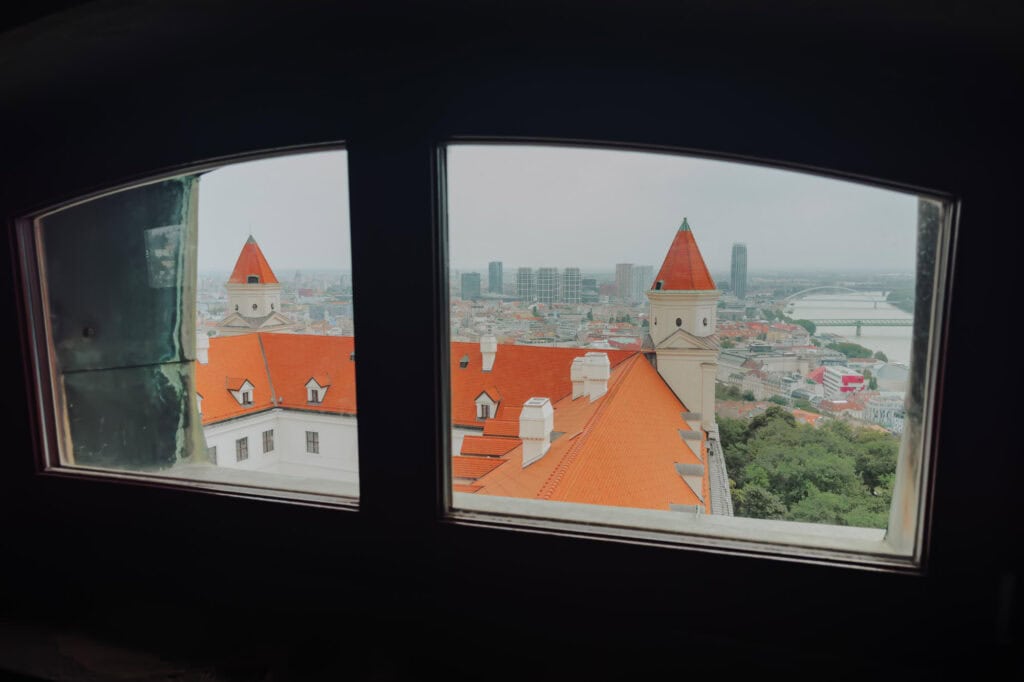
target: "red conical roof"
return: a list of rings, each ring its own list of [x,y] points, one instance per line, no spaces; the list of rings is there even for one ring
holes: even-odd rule
[[[705,264],[685,217],[679,228],[652,286],[652,290],[692,291],[697,290],[715,290],[716,286]]]
[[[254,238],[250,235],[243,247],[230,277],[227,283],[242,284],[249,283],[249,276],[257,276],[259,284],[276,284],[278,281]]]

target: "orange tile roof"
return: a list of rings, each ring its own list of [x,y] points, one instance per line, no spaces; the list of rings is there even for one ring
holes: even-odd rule
[[[553,442],[547,455],[522,469],[522,448],[518,447],[505,456],[512,464],[491,472],[477,481],[482,487],[477,493],[642,508],[667,509],[670,504],[701,504],[699,499],[675,470],[675,463],[706,464],[707,457],[700,461],[684,443],[679,432],[691,430],[681,415],[685,408],[653,367],[638,353],[613,368],[608,393],[597,401],[564,397],[554,405],[555,430],[564,434]],[[710,511],[709,480],[706,468],[702,484],[705,510]]]
[[[652,291],[658,282],[662,282],[660,289],[673,291],[714,290],[716,287],[705,263],[687,222],[685,218],[676,234],[652,286]]]
[[[481,370],[482,360],[479,343],[467,342],[451,342],[450,368],[452,403],[452,422],[457,425],[478,427],[475,400],[488,386],[500,387],[502,398],[494,417],[499,420],[517,418],[523,404],[531,397],[547,397],[554,402],[571,393],[570,367],[573,359],[594,350],[583,348],[556,348],[499,344],[492,370],[486,373]],[[612,368],[636,352],[634,351],[607,351]],[[467,355],[471,358],[468,367],[460,369],[458,360]]]
[[[250,235],[242,249],[228,282],[236,284],[247,284],[249,276],[258,276],[260,284],[276,284],[278,281],[254,238]]]
[[[231,337],[211,337],[208,352],[209,363],[205,364],[195,363],[196,389],[204,398],[202,406],[202,420],[204,424],[223,420],[272,407],[270,384],[257,334],[245,334]],[[229,392],[229,378],[248,379],[253,385],[252,405],[241,406]],[[238,386],[243,382],[239,379]]]
[[[483,487],[479,485],[475,485],[454,483],[452,486],[454,492],[475,493],[479,491]]]
[[[208,354],[209,360],[206,364],[196,363],[196,389],[204,396],[202,422],[206,424],[222,421],[259,409],[268,409],[275,406],[331,413],[356,414],[355,363],[348,358],[354,347],[354,339],[350,336],[329,337],[278,333],[254,333],[227,337],[211,337]],[[246,378],[254,385],[252,406],[243,407],[226,391],[225,382],[229,377]],[[309,406],[305,386],[311,375],[332,384],[321,403]]]
[[[490,457],[469,457],[457,455],[452,457],[452,472],[453,478],[470,479],[476,480],[503,465],[508,460]]]
[[[519,425],[518,418],[506,420],[489,419],[484,422],[483,434],[486,436],[495,436],[518,437],[519,431]]]
[[[473,455],[496,456],[505,455],[522,442],[517,438],[513,438],[478,436],[467,435],[463,438],[460,455]]]

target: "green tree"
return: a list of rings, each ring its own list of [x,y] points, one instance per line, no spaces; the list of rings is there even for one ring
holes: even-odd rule
[[[642,325],[641,323],[642,328],[647,329],[649,328],[649,320],[645,318],[645,319],[642,320]]]
[[[868,386],[869,390],[878,390],[878,383],[876,377],[870,377],[868,381]]]
[[[747,390],[742,393],[742,399],[745,401],[756,401],[756,396],[751,390]]]
[[[787,508],[778,497],[761,485],[750,484],[734,491],[732,496],[735,515],[748,518],[771,519],[784,519],[787,513]]]
[[[589,321],[593,321],[594,317],[593,316],[593,310],[591,309],[587,311],[586,319]]]
[[[868,358],[872,357],[873,353],[870,349],[855,343],[845,342],[836,342],[828,345],[827,348],[838,351],[843,354],[848,358]]]
[[[536,305],[534,305],[531,310],[533,318],[534,317],[538,317],[538,309]]]
[[[883,351],[879,350],[874,353],[873,357],[884,362],[888,362],[887,355]]]
[[[793,407],[799,409],[817,414],[821,414],[820,410],[813,405],[810,401],[806,399],[801,398],[794,400]]]
[[[735,343],[732,339],[728,338],[723,338],[720,343],[721,348],[726,349],[735,348]],[[645,321],[645,327],[646,325],[646,319]]]
[[[803,319],[797,319],[792,322],[806,329],[808,333],[812,335],[816,333],[816,325],[812,321]]]
[[[779,405],[786,406],[790,403],[786,398],[779,395],[773,395],[768,398],[769,401]]]

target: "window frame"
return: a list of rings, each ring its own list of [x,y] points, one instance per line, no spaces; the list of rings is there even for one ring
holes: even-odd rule
[[[321,152],[344,151],[351,171],[350,141],[338,139],[243,151],[141,171],[95,188],[73,193],[24,212],[13,218],[11,236],[16,264],[17,298],[23,322],[22,335],[27,377],[27,399],[33,423],[33,453],[35,476],[91,484],[108,484],[149,487],[164,490],[244,498],[272,502],[284,502],[350,512],[360,510],[359,494],[321,492],[294,488],[283,481],[254,482],[233,480],[230,472],[203,480],[181,476],[159,475],[141,471],[66,465],[61,456],[69,438],[58,417],[64,411],[63,394],[58,385],[59,372],[51,344],[53,336],[49,319],[41,220],[51,214],[111,195],[189,175],[206,173],[231,165]]]
[[[263,455],[274,451],[274,429],[270,429],[262,431],[263,447]]]
[[[244,436],[235,440],[236,450],[236,463],[246,461],[249,459],[248,446],[248,436]]]
[[[447,148],[456,145],[532,146],[666,154],[706,160],[738,163],[805,174],[909,194],[941,205],[940,219],[935,229],[934,261],[929,273],[932,284],[926,321],[928,334],[926,346],[912,345],[912,374],[908,380],[922,383],[920,438],[909,447],[901,446],[896,469],[911,468],[913,480],[897,478],[893,499],[902,494],[910,514],[902,515],[893,503],[883,546],[853,548],[846,542],[836,543],[772,531],[767,538],[740,531],[722,533],[689,533],[638,526],[636,520],[624,523],[587,521],[585,507],[592,507],[593,516],[606,519],[618,509],[585,504],[567,514],[555,516],[551,511],[523,513],[484,503],[473,509],[455,507],[455,498],[470,499],[472,494],[452,492],[451,446],[445,450],[440,474],[444,484],[443,520],[452,524],[582,536],[599,539],[778,559],[921,575],[927,571],[934,495],[934,474],[948,336],[948,321],[953,295],[953,272],[962,199],[951,193],[916,185],[791,162],[682,146],[642,144],[612,141],[482,135],[448,135],[434,145],[438,197],[434,219],[442,235],[436,259],[442,277],[437,308],[443,316],[440,327],[443,337],[439,344],[439,368],[449,368],[450,322],[450,296],[447,286],[448,274]],[[443,426],[451,428],[449,372],[441,371]],[[920,298],[915,298],[915,331],[922,311],[916,310]],[[748,521],[764,526],[762,520],[737,518],[741,525]],[[915,283],[923,277],[915,265]],[[824,529],[842,527],[808,524]],[[916,228],[921,239],[920,218]],[[889,539],[894,531],[896,536],[890,546]]]
[[[306,454],[320,454],[319,447],[319,432],[306,430],[305,432],[306,436]]]

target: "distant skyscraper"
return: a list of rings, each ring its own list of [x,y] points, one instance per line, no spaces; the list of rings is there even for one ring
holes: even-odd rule
[[[481,275],[478,273],[463,273],[461,277],[461,296],[463,300],[476,300],[480,298],[481,294]]]
[[[528,303],[533,301],[536,297],[536,282],[534,273],[532,268],[520,267],[517,272],[516,279],[516,295],[523,301]]]
[[[537,300],[542,303],[551,304],[558,302],[560,300],[559,293],[559,274],[557,268],[549,267],[538,268],[536,287]]]
[[[628,300],[631,294],[633,265],[628,263],[616,264],[616,294],[618,299],[622,301]]]
[[[581,301],[584,303],[596,303],[599,299],[599,286],[596,278],[583,278],[581,281]]]
[[[581,283],[581,272],[579,268],[564,268],[562,275],[562,279],[561,298],[562,302],[570,304],[579,304],[581,301],[582,290]]]
[[[632,267],[631,290],[629,302],[634,304],[646,301],[646,291],[651,288],[654,278],[654,271],[653,266],[640,266],[636,265]]]
[[[503,263],[499,261],[489,262],[488,271],[488,292],[494,294],[500,294],[504,293],[503,288]]]
[[[740,299],[745,299],[746,294],[747,276],[747,251],[745,243],[734,243],[732,248],[731,271],[731,288],[735,296]]]

